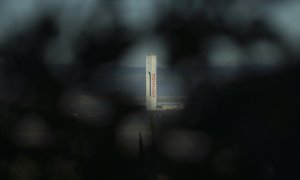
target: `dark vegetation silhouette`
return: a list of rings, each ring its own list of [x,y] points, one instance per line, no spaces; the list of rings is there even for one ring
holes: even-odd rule
[[[51,40],[59,35],[59,29],[54,17],[50,16],[44,17],[32,27],[6,40],[0,45],[1,82],[0,115],[1,119],[0,150],[0,167],[1,179],[129,179],[157,179],[166,175],[170,179],[233,179],[256,179],[299,179],[298,171],[300,162],[299,125],[299,94],[300,90],[299,79],[299,58],[266,23],[260,20],[255,20],[242,29],[227,25],[221,17],[217,17],[213,20],[203,10],[186,17],[175,10],[171,10],[159,20],[152,33],[163,38],[167,43],[170,56],[169,66],[181,73],[187,88],[191,87],[190,80],[196,76],[201,76],[202,80],[193,85],[194,89],[188,89],[188,98],[186,108],[177,116],[172,118],[178,121],[159,128],[155,122],[170,116],[146,114],[153,118],[150,123],[153,143],[146,148],[145,138],[141,132],[136,133],[138,155],[131,157],[124,155],[128,147],[121,148],[116,145],[116,132],[123,119],[133,113],[145,113],[144,109],[134,104],[133,98],[122,92],[112,92],[98,88],[106,85],[96,85],[92,78],[97,68],[118,60],[137,40],[139,35],[129,35],[129,30],[116,21],[104,38],[92,33],[81,33],[73,45],[75,50],[73,64],[60,71],[59,67],[48,65],[45,60],[45,52]],[[255,66],[247,66],[239,67],[240,74],[229,78],[221,77],[215,79],[209,65],[208,47],[210,46],[210,39],[220,35],[224,35],[235,40],[239,47],[246,48],[258,40],[267,40],[279,46],[283,53],[283,65],[279,65],[270,70],[260,70]],[[165,156],[158,147],[159,141],[172,128],[205,132],[212,138],[211,151],[200,161],[178,161]],[[77,88],[89,92],[99,99],[104,98],[112,104],[113,113],[107,118],[110,123],[106,126],[83,124],[74,116],[65,115],[60,105],[62,94],[70,88]],[[20,145],[14,139],[14,128],[21,120],[31,114],[36,114],[44,120],[52,133],[52,141],[43,138],[42,142],[50,142],[46,145],[37,147]],[[211,1],[204,1],[203,9],[211,9],[225,7],[234,1]],[[187,74],[192,72],[193,76]]]

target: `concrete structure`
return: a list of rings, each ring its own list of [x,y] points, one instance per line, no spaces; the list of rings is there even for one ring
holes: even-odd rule
[[[148,54],[146,57],[146,110],[156,110],[157,106],[157,82],[156,61],[156,55],[152,54]]]

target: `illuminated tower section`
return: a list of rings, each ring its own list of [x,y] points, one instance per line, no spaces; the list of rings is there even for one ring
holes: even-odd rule
[[[152,54],[148,54],[146,57],[146,109],[149,110],[156,110],[157,104],[157,82],[156,63],[156,55]]]

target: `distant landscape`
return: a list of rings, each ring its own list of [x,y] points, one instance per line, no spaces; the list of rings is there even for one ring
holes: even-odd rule
[[[158,96],[157,99],[157,103],[160,104],[167,104],[172,103],[170,104],[177,103],[175,104],[179,103],[183,103],[186,102],[186,97],[184,96]],[[145,100],[146,100],[145,96],[141,96],[139,97],[135,97],[134,100],[135,100],[137,104],[145,104]]]
[[[110,66],[105,68],[101,74],[105,74],[105,79],[106,83],[111,91],[120,91],[125,92],[134,96],[137,100],[141,101],[145,96],[146,87],[145,74],[145,68],[141,67],[132,67],[114,66]],[[181,83],[179,74],[174,73],[166,68],[157,68],[157,94],[160,100],[165,100],[169,101],[171,99],[176,100],[184,98],[185,94],[182,82]],[[102,75],[98,75],[100,79],[104,79],[100,77]]]

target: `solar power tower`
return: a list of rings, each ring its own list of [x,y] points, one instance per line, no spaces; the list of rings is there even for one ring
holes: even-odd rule
[[[155,111],[157,107],[157,59],[155,54],[148,54],[146,57],[146,110],[148,110]]]

